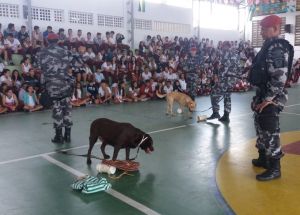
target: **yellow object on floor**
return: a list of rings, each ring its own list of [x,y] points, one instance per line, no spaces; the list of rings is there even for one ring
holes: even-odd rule
[[[238,147],[231,148],[225,153],[223,155],[219,161],[216,174],[217,178],[217,183],[221,193],[226,201],[236,214],[243,215],[265,215],[288,214],[293,215],[300,214],[300,179],[299,175],[300,165],[300,155],[286,154],[281,161],[281,165],[282,175],[280,179],[266,182],[260,182],[255,179],[256,175],[264,171],[262,168],[257,168],[252,166],[251,159],[259,157],[255,145],[255,139],[246,144],[242,144]],[[294,143],[300,140],[300,131],[294,131],[281,134],[281,141],[282,145]]]

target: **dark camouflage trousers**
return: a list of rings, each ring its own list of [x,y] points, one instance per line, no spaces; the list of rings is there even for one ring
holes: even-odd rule
[[[280,141],[279,115],[279,110],[276,106],[272,105],[268,105],[261,113],[254,112],[254,123],[257,137],[256,146],[259,149],[265,150],[268,157],[272,157],[273,158],[278,159],[283,156],[283,154],[281,150]]]
[[[211,94],[210,98],[211,98],[212,109],[214,113],[217,112],[219,112],[220,108],[220,107],[219,103],[223,96],[224,98],[224,112],[230,113],[231,111],[231,93],[224,93],[220,94]]]
[[[191,97],[194,101],[197,95],[197,83],[198,75],[193,73],[188,74],[186,76],[187,88],[187,92],[190,97]]]
[[[54,121],[54,128],[57,129],[57,128],[70,127],[73,125],[72,120],[72,114],[71,109],[72,111],[72,106],[70,102],[71,100],[72,99],[68,97],[60,100],[54,100],[53,102],[52,117]]]

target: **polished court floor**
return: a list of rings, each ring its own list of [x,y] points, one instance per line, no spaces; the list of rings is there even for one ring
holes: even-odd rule
[[[228,125],[213,121],[209,123],[196,123],[196,116],[201,113],[195,113],[193,120],[181,116],[169,117],[165,115],[165,101],[152,101],[134,104],[91,106],[73,110],[74,126],[72,132],[72,143],[57,147],[49,141],[53,135],[50,112],[8,114],[0,116],[0,215],[47,215],[116,214],[128,215],[143,214],[189,215],[246,214],[300,214],[300,172],[299,174],[300,158],[296,153],[286,153],[282,163],[282,179],[265,183],[255,181],[255,175],[262,170],[251,167],[251,158],[256,157],[253,140],[255,136],[252,114],[249,105],[253,92],[233,94],[231,121]],[[154,141],[155,152],[150,155],[140,152],[137,160],[141,165],[140,171],[133,176],[125,176],[118,180],[107,179],[112,183],[112,190],[105,192],[89,195],[78,193],[71,190],[70,186],[77,176],[84,174],[97,175],[96,165],[99,161],[95,159],[90,167],[86,165],[86,158],[65,155],[54,152],[59,149],[68,149],[71,153],[82,154],[87,153],[89,126],[93,119],[104,117],[119,121],[128,122],[145,131],[150,133]],[[289,103],[281,117],[282,139],[284,145],[300,145],[300,86],[289,89]],[[209,97],[197,97],[198,109],[207,109],[210,105]],[[94,155],[100,156],[99,145],[93,151]],[[120,156],[124,159],[125,152],[121,151]],[[107,147],[109,154],[113,148]],[[202,114],[212,114],[208,111]],[[130,154],[135,155],[134,149]]]

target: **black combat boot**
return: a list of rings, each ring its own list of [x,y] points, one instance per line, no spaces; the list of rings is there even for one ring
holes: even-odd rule
[[[257,175],[256,178],[259,181],[267,181],[279,178],[281,177],[281,172],[280,167],[281,169],[280,163],[280,159],[278,159],[270,158],[270,166],[266,171],[261,174]]]
[[[218,112],[213,112],[213,113],[209,118],[208,116],[207,120],[218,119],[220,118],[220,116]]]
[[[65,127],[64,141],[67,143],[70,143],[71,141],[71,127]]]
[[[267,169],[270,167],[269,160],[266,155],[265,152],[265,150],[263,149],[259,149],[258,154],[259,152],[259,157],[256,159],[252,159],[252,164],[257,167],[261,167]]]
[[[55,130],[55,136],[52,140],[53,143],[57,143],[62,144],[64,143],[64,139],[62,135],[62,128],[58,128],[56,129]]]
[[[229,113],[228,112],[224,112],[224,114],[219,120],[219,121],[224,122],[230,122],[229,115]]]

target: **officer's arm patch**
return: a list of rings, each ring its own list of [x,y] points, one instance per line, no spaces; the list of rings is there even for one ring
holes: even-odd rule
[[[276,68],[281,68],[286,67],[286,62],[285,58],[284,51],[281,47],[275,47],[277,48],[273,48],[271,54],[271,58],[273,66],[276,70]]]

